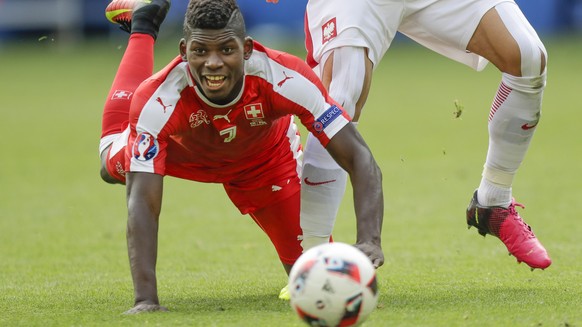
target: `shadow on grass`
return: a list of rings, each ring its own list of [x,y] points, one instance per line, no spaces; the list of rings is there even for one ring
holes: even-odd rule
[[[230,295],[221,294],[214,297],[199,297],[194,295],[187,297],[170,297],[165,299],[165,303],[171,311],[176,312],[201,313],[218,312],[249,312],[286,312],[290,311],[290,306],[289,301],[278,299],[277,294],[268,293],[262,294],[243,294],[230,296]]]

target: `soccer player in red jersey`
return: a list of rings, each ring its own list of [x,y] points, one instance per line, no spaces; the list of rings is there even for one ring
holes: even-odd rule
[[[547,251],[516,211],[517,204],[512,197],[512,185],[514,177],[524,158],[540,118],[542,97],[546,82],[547,51],[537,34],[513,0],[416,0],[412,1],[380,0],[308,0],[305,17],[305,25],[307,56],[306,60],[322,80],[331,95],[357,122],[370,90],[373,70],[380,62],[398,31],[431,50],[481,71],[489,60],[502,72],[501,82],[489,114],[489,147],[480,184],[474,193],[466,212],[468,227],[475,226],[482,235],[490,234],[499,238],[518,262],[524,262],[532,268],[545,269],[552,263]],[[345,188],[347,174],[328,154],[314,135],[309,133],[304,154],[301,217],[304,250],[328,241]],[[313,182],[322,180],[331,181],[323,185]],[[266,0],[275,4],[279,0]]]
[[[357,247],[367,254],[376,267],[383,264],[381,237],[383,202],[381,172],[366,144],[352,124],[348,115],[327,93],[324,86],[304,61],[291,55],[266,48],[246,35],[244,20],[235,0],[190,0],[184,22],[184,36],[179,45],[180,54],[164,68],[152,76],[154,42],[160,26],[170,6],[170,0],[114,1],[107,8],[108,17],[132,32],[104,108],[100,150],[102,165],[101,176],[108,183],[126,183],[128,213],[127,240],[136,304],[127,313],[166,310],[159,302],[156,283],[157,239],[164,175],[200,182],[223,184],[227,194],[243,215],[248,213],[271,240],[287,273],[302,252],[301,243],[302,232],[299,222],[300,198],[301,145],[294,119],[295,115],[350,175],[353,186],[357,221]],[[125,9],[135,1],[138,6]]]

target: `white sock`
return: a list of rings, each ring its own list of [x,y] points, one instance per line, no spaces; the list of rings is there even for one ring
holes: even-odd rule
[[[493,183],[484,178],[483,178],[479,187],[477,194],[477,199],[479,204],[483,206],[493,206],[508,207],[511,202],[512,191],[511,187],[500,186]]]
[[[545,84],[545,73],[540,76],[532,77],[519,77],[503,74],[502,81],[493,103],[489,117],[489,147],[483,173],[483,178],[478,190],[478,202],[484,206],[502,206],[507,207],[511,201],[511,188],[515,174],[522,162],[527,151],[540,117],[543,92]]]
[[[339,207],[344,195],[347,181],[347,174],[335,161],[323,147],[316,138],[309,133],[306,144],[306,149],[304,153],[302,177],[301,192],[301,213],[300,217],[303,234],[303,240],[302,244],[304,252],[317,245],[328,242],[331,235]]]

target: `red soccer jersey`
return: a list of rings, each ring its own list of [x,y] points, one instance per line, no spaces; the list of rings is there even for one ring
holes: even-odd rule
[[[298,116],[302,122],[325,146],[333,135],[351,121],[349,117],[327,94],[322,84],[308,66],[300,58],[267,48],[255,42],[253,55],[245,63],[245,79],[243,88],[237,99],[226,105],[216,105],[207,100],[197,88],[186,63],[179,56],[163,69],[140,85],[133,97],[130,113],[131,132],[126,150],[126,172],[148,172],[202,182],[215,182],[251,190],[279,181],[297,176],[297,159],[301,151],[299,137],[293,121],[293,115]]]

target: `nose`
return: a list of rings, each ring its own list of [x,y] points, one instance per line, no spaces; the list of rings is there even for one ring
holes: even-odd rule
[[[223,61],[218,53],[212,52],[214,53],[210,53],[205,63],[205,66],[210,69],[216,69],[222,67],[223,63]]]

